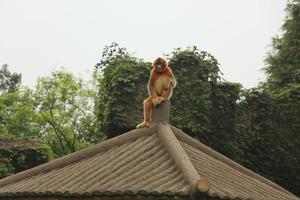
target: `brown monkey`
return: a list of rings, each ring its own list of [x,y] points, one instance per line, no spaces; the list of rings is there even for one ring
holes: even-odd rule
[[[141,128],[146,126],[148,127],[150,123],[151,119],[151,116],[152,106],[155,106],[161,103],[162,101],[171,99],[173,87],[174,89],[176,85],[176,80],[170,68],[167,64],[166,60],[163,60],[165,59],[159,57],[154,61],[149,80],[148,85],[148,89],[149,97],[143,102],[144,106],[144,121],[136,126],[138,127],[136,128]]]

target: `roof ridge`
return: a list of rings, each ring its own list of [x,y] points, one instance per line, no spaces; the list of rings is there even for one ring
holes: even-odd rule
[[[65,166],[78,161],[92,156],[102,151],[110,148],[117,145],[120,145],[128,141],[133,140],[145,135],[155,133],[156,130],[154,126],[149,128],[135,129],[133,130],[111,139],[91,146],[76,152],[67,155],[62,157],[40,165],[35,167],[13,175],[7,177],[0,180],[0,187],[10,184],[41,173],[45,173],[56,168]]]
[[[199,183],[202,179],[203,180],[195,168],[193,164],[187,154],[174,134],[172,129],[171,129],[169,124],[165,122],[164,122],[157,125],[157,131],[160,139],[169,154],[174,160],[177,166],[182,173],[186,181],[187,181],[191,188],[190,195],[192,195],[198,192],[200,188],[197,188]],[[209,187],[208,189],[209,186],[207,182],[207,184],[208,191]],[[206,189],[205,191],[202,192],[206,192]]]
[[[182,131],[174,126],[170,125],[171,129],[174,131],[174,135],[180,139],[182,139],[189,144],[197,148],[199,148],[205,153],[211,156],[219,161],[224,163],[233,168],[265,184],[282,192],[291,196],[296,197],[294,194],[283,188],[277,184],[271,181],[256,173],[251,170],[232,160],[223,155],[209,147],[197,140],[186,134]]]

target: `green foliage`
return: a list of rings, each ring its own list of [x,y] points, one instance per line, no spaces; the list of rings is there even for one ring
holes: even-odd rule
[[[95,128],[96,115],[94,113],[94,107],[95,89],[93,85],[84,84],[82,80],[75,78],[73,74],[62,71],[55,71],[48,77],[39,78],[36,89],[32,91],[26,88],[19,87],[18,90],[0,95],[0,137],[13,137],[17,138],[26,137],[38,137],[50,145],[57,156],[64,155],[85,147],[91,143],[101,141],[103,137]]]
[[[244,157],[244,161],[253,169],[259,172],[300,196],[300,167],[300,140],[299,136],[300,124],[300,98],[299,100],[300,87],[300,0],[289,0],[286,9],[287,15],[282,26],[283,36],[273,38],[272,49],[267,58],[265,70],[267,77],[267,81],[261,85],[262,88],[247,92],[245,96],[245,100],[241,106],[244,119],[248,122],[242,126],[245,138],[242,140],[247,143],[243,145]]]
[[[281,88],[293,83],[300,83],[300,33],[300,0],[291,0],[288,4],[286,9],[287,15],[284,23],[282,27],[283,33],[282,37],[275,37],[272,44],[273,48],[269,54],[266,60],[267,65],[264,69],[267,75],[267,80],[266,85],[269,89],[274,90]]]
[[[100,85],[97,103],[97,114],[100,130],[103,133],[109,138],[119,135],[135,128],[138,121],[142,120],[143,112],[143,101],[146,97],[148,93],[146,88],[151,68],[151,63],[146,63],[131,56],[127,53],[112,49],[107,50],[105,51],[113,52],[117,52],[121,53],[112,57],[106,58],[108,64],[100,71],[96,69],[95,73],[97,73],[99,78],[98,80]],[[103,76],[99,76],[100,73]]]
[[[37,116],[34,111],[34,103],[32,97],[32,93],[29,89],[20,86],[21,80],[21,74],[11,73],[8,69],[8,65],[4,64],[0,71],[0,137],[21,137],[36,136],[39,131],[38,125],[36,124]]]
[[[282,185],[287,187],[298,195],[300,195],[300,153],[299,155],[300,149],[300,98],[300,84],[291,84],[285,89],[274,95],[275,100],[277,105],[277,109],[275,115],[277,120],[272,123],[275,125],[275,130],[273,134],[277,137],[273,141],[274,147],[276,144],[276,151],[274,154],[274,159],[272,162],[273,166],[275,162],[276,168],[269,166],[269,176]]]
[[[14,169],[11,163],[9,162],[10,160],[1,156],[0,159],[0,179],[7,176],[14,174]]]
[[[169,64],[177,78],[178,84],[174,91],[172,99],[171,122],[172,123],[192,136],[204,142],[210,146],[227,155],[233,154],[233,145],[228,142],[232,141],[235,118],[235,112],[236,102],[239,98],[239,93],[242,85],[233,83],[220,81],[221,77],[220,78],[221,73],[219,69],[217,60],[213,56],[206,52],[200,51],[195,47],[184,50],[178,49],[173,52]]]
[[[95,68],[98,70],[102,70],[104,69],[111,64],[114,60],[124,57],[130,57],[130,55],[124,47],[120,47],[116,42],[114,42],[109,45],[105,46],[102,52],[101,60],[96,64]]]
[[[238,113],[239,117],[237,123],[237,131],[239,135],[240,149],[243,152],[242,161],[244,165],[287,188],[297,194],[299,194],[300,182],[300,173],[299,169],[300,163],[300,140],[299,136],[300,124],[300,84],[291,86],[289,89],[285,89],[275,95],[263,88],[255,88],[244,91],[242,95],[243,99],[239,105]]]
[[[80,79],[75,78],[73,74],[63,71],[55,71],[48,77],[44,77],[39,79],[34,93],[34,97],[36,105],[36,109],[38,116],[38,121],[41,131],[39,136],[45,140],[52,148],[56,155],[64,155],[82,148],[86,147],[89,143],[101,140],[102,135],[97,133],[95,128],[95,116],[93,111],[94,107],[93,100],[93,91],[87,88]]]
[[[6,94],[7,93],[16,91],[18,87],[21,82],[21,74],[13,73],[12,73],[8,70],[8,66],[9,65],[5,64],[1,67],[0,72],[0,95]]]
[[[238,160],[240,155],[240,152],[238,144],[235,144],[236,136],[235,132],[237,116],[236,112],[238,108],[237,101],[239,102],[242,85],[237,83],[225,82],[219,82],[216,84],[212,84],[211,100],[212,102],[212,109],[210,113],[211,135],[207,139],[210,146],[222,153],[229,156],[233,159]]]
[[[7,93],[0,96],[0,137],[9,136],[21,137],[36,136],[39,132],[39,128],[37,122],[36,124],[37,116],[34,110],[35,106],[32,97],[31,91],[27,89],[21,89],[23,90],[18,90],[14,92]]]
[[[184,50],[178,49],[172,52],[169,64],[173,71],[178,83],[171,100],[173,109],[171,115],[172,115],[171,122],[180,127],[180,128],[194,136],[200,137],[206,135],[206,133],[210,132],[209,118],[212,107],[212,103],[210,99],[211,93],[211,83],[217,83],[219,76],[219,69],[217,61],[213,56],[205,52],[199,51],[195,48]]]

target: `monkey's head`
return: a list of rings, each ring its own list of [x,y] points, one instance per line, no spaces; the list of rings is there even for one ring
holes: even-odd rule
[[[156,59],[153,64],[153,67],[156,71],[157,72],[161,73],[166,71],[167,64],[166,60],[160,57]]]

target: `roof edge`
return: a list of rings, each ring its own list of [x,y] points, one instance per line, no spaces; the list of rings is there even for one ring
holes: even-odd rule
[[[271,187],[276,189],[286,194],[296,197],[297,196],[285,189],[273,182],[256,173],[249,169],[230,159],[216,151],[202,143],[197,140],[186,134],[182,131],[174,126],[170,125],[171,128],[178,139],[182,139],[182,140],[199,149],[205,153],[222,162],[237,170],[266,184]]]
[[[114,146],[122,144],[127,141],[134,140],[142,136],[156,132],[155,126],[151,128],[147,128],[135,129],[133,130],[111,139],[97,144],[86,148],[76,152],[70,154],[54,160],[40,165],[35,167],[13,175],[7,177],[0,180],[0,187],[13,183],[38,174],[40,173],[44,173],[59,167],[63,167],[67,165],[85,158],[91,157],[99,152],[110,148]]]
[[[176,164],[179,169],[183,174],[184,177],[188,183],[191,187],[191,195],[195,193],[197,193],[197,185],[201,179],[201,178],[191,161],[185,151],[176,137],[173,132],[168,123],[164,122],[157,125],[157,130],[161,141],[165,147],[167,151],[174,160]]]

